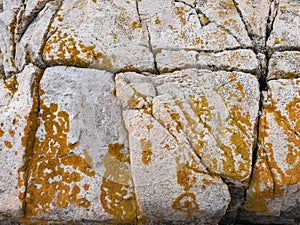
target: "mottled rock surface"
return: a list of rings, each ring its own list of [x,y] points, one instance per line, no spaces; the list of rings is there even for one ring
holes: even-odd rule
[[[296,0],[118,0],[105,1],[95,0],[0,0],[0,210],[0,224],[167,224],[227,224],[299,224],[300,220],[300,51],[300,2]]]

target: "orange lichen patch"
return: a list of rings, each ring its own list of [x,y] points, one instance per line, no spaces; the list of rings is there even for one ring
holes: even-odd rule
[[[179,134],[181,132],[182,124],[180,120],[180,116],[179,113],[173,112],[172,113],[171,111],[170,116],[172,119],[176,124],[176,130]]]
[[[85,184],[84,183],[83,187],[86,191],[89,190],[90,186],[91,185]]]
[[[190,101],[191,102],[189,102],[193,110],[197,116],[197,117],[202,118],[201,121],[206,128],[207,128],[210,133],[211,130],[211,126],[205,121],[208,121],[212,119],[212,113],[207,99],[204,95],[199,98],[191,95],[189,97]]]
[[[8,148],[12,148],[13,146],[11,142],[9,141],[4,141],[5,146]]]
[[[284,195],[286,186],[297,184],[300,180],[300,140],[294,132],[295,126],[299,126],[300,98],[295,97],[289,101],[285,108],[289,115],[282,114],[273,101],[265,105],[265,115],[261,118],[259,131],[260,131],[259,141],[261,144],[259,151],[258,161],[255,166],[254,175],[251,180],[250,187],[245,207],[247,210],[264,213],[268,213],[269,209],[267,206],[267,201]],[[285,170],[281,168],[276,159],[274,154],[277,149],[275,149],[272,143],[268,142],[268,133],[270,129],[268,124],[266,115],[274,119],[275,123],[282,129],[287,141],[286,155],[285,162],[289,164],[289,168]],[[294,126],[290,125],[294,123]]]
[[[201,14],[200,13],[199,18],[201,22],[201,24],[206,25],[210,22],[208,18],[203,14]]]
[[[149,124],[146,126],[148,130],[149,131],[155,126],[153,124]]]
[[[173,202],[172,207],[173,209],[181,211],[186,213],[191,216],[193,212],[199,209],[199,206],[196,200],[195,194],[193,193],[187,192],[182,194]]]
[[[31,96],[33,100],[32,103],[32,107],[29,114],[25,117],[26,121],[26,125],[24,128],[23,135],[21,139],[22,146],[25,148],[24,165],[18,169],[18,178],[17,189],[23,186],[27,186],[27,183],[29,179],[29,172],[28,167],[33,155],[33,146],[35,138],[35,134],[38,126],[38,121],[37,121],[39,106],[38,108],[39,103],[37,93],[39,89],[39,85],[43,72],[42,70],[37,70],[35,74],[35,78],[31,86]],[[25,210],[25,204],[26,206],[25,197],[25,193],[21,191],[19,194],[19,198],[22,203],[24,212]],[[16,126],[19,124],[19,120],[15,118],[12,123]],[[21,132],[17,135],[21,136]]]
[[[0,136],[1,138],[4,134],[4,131],[0,128]]]
[[[141,139],[143,140],[140,140],[142,151],[142,161],[144,165],[146,165],[150,163],[151,162],[151,158],[152,154],[153,154],[151,149],[152,147],[152,143],[149,141],[145,139]]]
[[[134,23],[133,21],[131,25],[133,29],[138,29],[142,27],[142,24],[140,22],[136,21],[134,21]]]
[[[165,144],[164,148],[168,150],[171,150],[171,148],[169,144]]]
[[[80,41],[75,41],[74,38],[66,33],[62,34],[60,30],[56,31],[47,42],[44,48],[43,55],[43,59],[51,65],[63,65],[83,67],[86,68],[91,66],[111,71],[112,69],[112,65],[110,59],[101,52],[96,52],[96,45],[86,46]]]
[[[8,133],[9,133],[11,137],[14,137],[15,135],[15,131],[13,129],[9,129]],[[1,131],[0,130],[0,132],[1,132]]]
[[[276,38],[274,43],[276,44],[280,44],[280,43],[285,41],[285,37],[284,39],[283,37],[279,39],[277,38]]]
[[[161,19],[160,21],[157,17],[155,20],[155,24],[161,24]]]
[[[152,114],[152,101],[148,101],[147,98],[147,96],[141,93],[135,89],[133,87],[134,94],[128,98],[127,103],[128,106],[133,109],[137,109],[142,108],[144,112],[144,113],[148,114]]]
[[[180,159],[179,156],[176,160],[177,164],[177,169],[176,167],[177,175],[177,183],[182,186],[185,192],[185,193],[181,194],[172,204],[172,208],[179,211],[186,212],[190,217],[192,214],[192,212],[199,209],[197,201],[195,196],[193,193],[189,192],[192,186],[197,183],[197,178],[196,174],[203,172],[199,170],[195,164],[193,157],[191,157],[192,161],[188,163],[179,163]]]
[[[4,84],[5,88],[7,88],[11,93],[15,93],[18,89],[18,84],[19,86],[17,79],[17,77],[15,76],[11,77],[10,79],[6,79]]]
[[[284,73],[282,77],[282,78],[289,79],[298,78],[299,76],[299,74],[291,72],[286,72],[288,73]],[[276,76],[276,77],[280,78],[277,76]]]
[[[185,18],[185,14],[189,12],[189,11],[186,7],[182,6],[176,6],[175,8],[175,12],[179,17],[182,24],[182,25],[186,25],[187,23],[187,19]]]
[[[104,158],[104,165],[106,170],[102,179],[102,183],[100,189],[100,201],[102,205],[106,212],[112,215],[115,222],[124,223],[135,223],[137,215],[136,204],[137,206],[136,198],[133,187],[131,184],[131,174],[130,170],[129,157],[124,153],[126,153],[124,144],[114,143],[108,145],[108,151]]]
[[[223,171],[221,175],[232,178],[242,180],[248,176],[250,172],[249,170],[251,161],[249,147],[250,149],[251,143],[249,140],[249,135],[248,130],[251,125],[250,116],[249,112],[243,114],[240,105],[234,105],[230,106],[227,106],[231,115],[231,119],[225,122],[219,121],[216,128],[217,132],[212,134],[218,145],[222,150],[223,161],[222,161],[223,165],[221,169]],[[190,101],[189,102],[196,115],[200,120],[199,121],[207,130],[207,132],[212,133],[212,108],[204,95],[197,97],[190,95],[189,97]],[[233,73],[230,74],[230,78],[240,93],[238,100],[242,100],[246,95],[241,83],[235,81],[236,75]],[[213,175],[218,167],[217,162],[210,158],[209,161],[210,166],[209,170]],[[197,154],[201,156],[203,154],[202,149],[205,143],[201,139],[195,149]],[[230,145],[224,142],[223,137],[225,134],[230,135]],[[240,155],[243,161],[239,160],[237,163],[236,158]],[[236,164],[239,164],[238,168],[236,168]],[[226,105],[228,103],[223,99]],[[214,91],[220,92],[220,90],[216,90]],[[208,156],[212,158],[216,156]],[[220,93],[221,97],[222,93]]]
[[[177,167],[177,183],[183,187],[185,191],[189,191],[192,186],[197,182],[197,178],[196,177],[193,173],[193,171],[189,166],[188,164],[178,164]]]
[[[202,183],[206,185],[207,186],[211,185],[212,183],[213,185],[213,181],[211,180],[210,180],[203,178],[202,181]]]
[[[35,138],[33,149],[31,153],[29,164],[27,170],[27,176],[30,177],[30,181],[27,186],[27,194],[25,198],[26,206],[26,216],[33,216],[50,210],[52,206],[66,207],[70,204],[75,204],[81,207],[89,207],[89,200],[83,197],[77,197],[80,192],[80,187],[74,184],[81,181],[83,175],[94,176],[95,172],[91,168],[89,164],[80,156],[72,153],[72,151],[77,145],[72,143],[68,143],[68,139],[67,134],[70,129],[69,116],[66,111],[59,111],[59,106],[55,103],[50,103],[48,106],[44,104],[43,100],[40,100],[40,123],[43,124],[44,130],[44,139],[39,139]],[[70,167],[78,171],[67,171],[63,168],[66,166]],[[28,139],[22,139],[24,146],[28,145]]]

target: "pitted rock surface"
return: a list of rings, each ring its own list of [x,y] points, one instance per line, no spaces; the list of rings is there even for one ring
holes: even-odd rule
[[[0,224],[213,224],[300,224],[300,194],[299,190],[300,158],[300,2],[296,0],[129,0],[25,0],[0,0],[0,196]]]

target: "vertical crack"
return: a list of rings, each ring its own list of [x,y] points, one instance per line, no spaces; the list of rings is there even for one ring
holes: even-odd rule
[[[259,109],[258,113],[255,134],[256,132],[255,138],[255,142],[252,157],[251,173],[250,174],[249,185],[254,175],[254,168],[256,164],[258,157],[258,152],[261,145],[260,141],[261,129],[261,124],[260,124],[263,113],[264,107],[265,94],[268,90],[267,77],[269,70],[269,63],[272,53],[269,52],[267,48],[267,42],[270,37],[273,27],[275,19],[278,13],[279,4],[279,0],[270,0],[269,14],[266,25],[266,38],[261,52],[257,52],[255,53],[264,56],[259,58],[260,64],[260,75],[258,79],[259,85],[260,96],[259,103]],[[246,202],[247,191],[249,187],[245,189],[244,195],[244,199],[242,205]],[[240,213],[241,207],[238,210],[237,219]],[[270,172],[271,168],[269,167]]]
[[[54,2],[57,4],[57,8],[55,13],[52,16],[49,23],[46,31],[44,35],[43,36],[43,41],[40,47],[39,52],[38,54],[40,58],[43,65],[36,65],[38,66],[42,68],[42,69],[46,69],[45,63],[43,59],[43,55],[46,44],[49,39],[51,35],[49,35],[50,31],[50,29],[54,21],[54,19],[57,15],[57,14],[63,3],[63,0],[58,0]]]
[[[22,138],[22,143],[25,148],[24,165],[19,170],[19,177],[23,182],[25,188],[23,196],[20,196],[20,200],[22,201],[24,215],[25,219],[27,215],[27,203],[26,201],[27,189],[30,176],[31,159],[32,159],[34,152],[33,153],[34,144],[36,139],[35,137],[38,127],[38,119],[40,111],[40,82],[43,75],[44,71],[40,69],[38,69],[35,76],[33,83],[31,86],[31,96],[33,100],[31,111],[27,117],[26,126],[24,130],[24,135]]]
[[[279,0],[269,0],[270,2],[269,13],[267,21],[266,34],[265,47],[273,29],[273,26],[278,13],[279,5]]]
[[[249,29],[245,20],[244,19],[242,12],[238,6],[239,4],[235,1],[237,0],[232,0],[234,4],[238,14],[239,14],[239,16],[244,25],[246,31],[248,35],[248,36],[253,43],[253,36],[249,30]]]
[[[139,4],[138,1],[140,0],[136,0],[136,9],[138,14],[139,20],[139,21],[142,25],[144,24],[147,32],[148,38],[148,42],[149,48],[153,56],[154,64],[154,68],[155,74],[159,75],[160,73],[160,72],[157,65],[156,57],[156,53],[153,48],[152,44],[151,37],[148,25],[146,23],[143,23],[140,12],[139,8]]]

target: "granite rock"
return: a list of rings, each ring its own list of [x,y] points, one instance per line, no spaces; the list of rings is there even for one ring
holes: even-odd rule
[[[83,67],[89,67],[107,70],[108,71],[124,71],[132,69],[140,71],[154,71],[154,62],[152,53],[149,44],[149,38],[147,32],[146,27],[142,26],[136,5],[136,1],[132,0],[127,1],[125,5],[122,0],[106,1],[90,1],[73,0],[69,1],[64,1],[50,28],[43,54],[43,59],[47,65],[65,65]]]
[[[25,199],[27,210],[27,215],[38,218],[73,220],[87,219],[94,220],[109,220],[113,219],[120,222],[135,222],[135,198],[131,178],[130,166],[128,158],[128,145],[125,131],[122,127],[121,111],[113,94],[114,87],[113,74],[104,71],[60,66],[46,69],[40,84],[39,114],[37,120],[38,125],[32,154],[26,170],[28,182]]]
[[[300,222],[299,165],[300,130],[299,125],[300,84],[299,57],[300,48],[299,35],[300,4],[297,0],[159,0],[0,0],[0,224],[108,224],[208,224],[275,224],[294,225]]]
[[[22,176],[25,162],[24,158],[27,150],[32,144],[31,131],[32,124],[28,123],[30,117],[36,113],[36,107],[34,103],[36,97],[33,91],[42,71],[32,65],[27,65],[20,74],[17,74],[17,79],[15,80],[9,81],[5,84],[2,83],[1,93],[0,120],[0,150],[1,154],[0,161],[1,172],[0,181],[0,210],[8,215],[17,216],[23,216],[23,197],[25,190],[25,184],[20,181],[19,177]]]
[[[262,214],[272,215],[278,217],[286,212],[287,216],[292,210],[299,209],[299,163],[300,141],[300,90],[300,79],[284,80],[281,79],[277,80],[268,81],[269,91],[265,97],[263,110],[259,125],[259,146],[257,158],[249,188],[247,192],[246,204],[243,206],[246,210]],[[298,212],[291,218],[296,219],[300,218]]]

